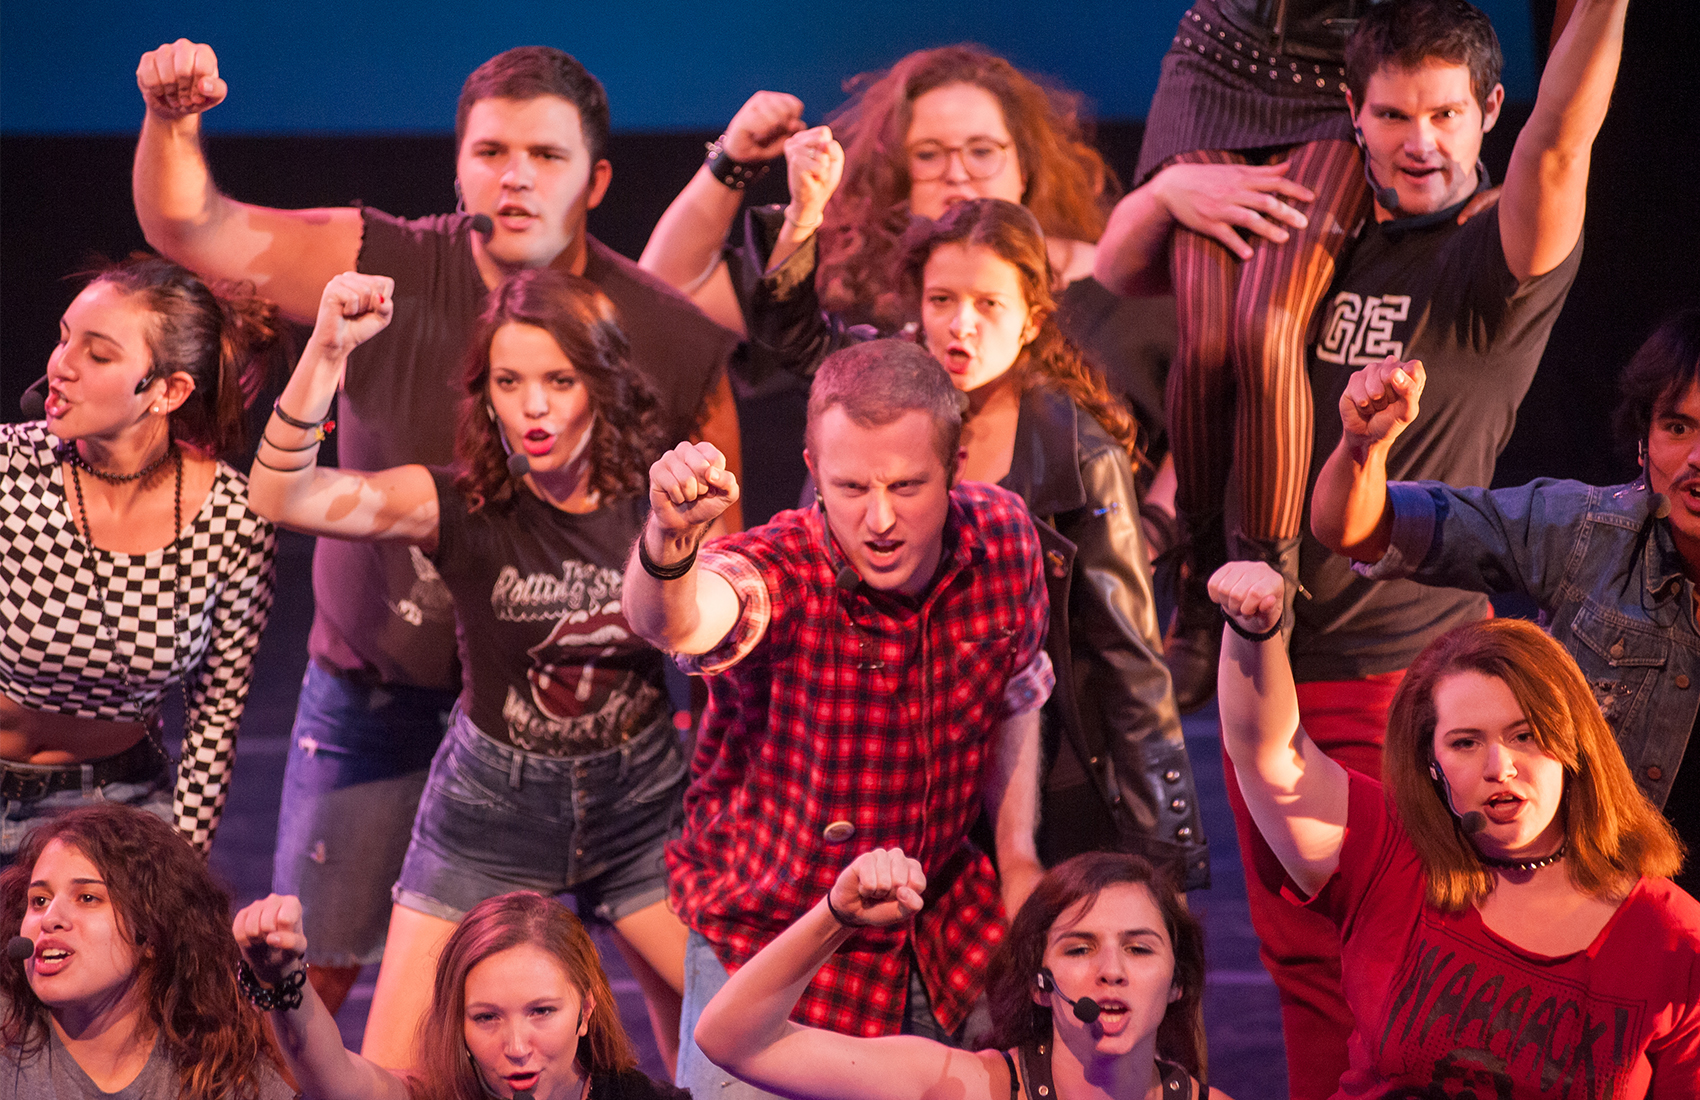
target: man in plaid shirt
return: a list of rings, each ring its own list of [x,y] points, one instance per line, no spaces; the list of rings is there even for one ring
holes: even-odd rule
[[[819,490],[817,507],[780,514],[763,526],[695,551],[711,521],[738,495],[736,482],[711,444],[681,444],[651,467],[651,516],[627,571],[623,600],[633,628],[707,677],[710,699],[699,736],[682,837],[667,848],[673,903],[690,928],[679,1083],[717,1097],[765,1096],[707,1063],[690,1039],[696,1016],[727,975],[813,905],[855,855],[875,847],[900,847],[922,862],[930,883],[927,907],[908,928],[866,929],[822,969],[795,1011],[800,1021],[857,1035],[958,1032],[982,992],[984,964],[1041,871],[1034,844],[1039,766],[1039,711],[1054,682],[1042,645],[1049,611],[1037,538],[1020,498],[990,485],[952,484],[962,424],[957,394],[942,366],[912,342],[886,340],[853,346],[826,359],[813,381],[805,453]],[[993,823],[1002,884],[989,859],[965,837],[983,805]]]

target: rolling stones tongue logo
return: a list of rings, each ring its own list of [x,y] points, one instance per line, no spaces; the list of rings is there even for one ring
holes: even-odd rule
[[[527,673],[533,703],[543,715],[556,720],[569,720],[579,716],[592,696],[596,667],[594,659],[587,659],[586,651],[602,650],[604,657],[618,651],[631,637],[621,610],[621,573],[579,561],[565,561],[560,576],[537,573],[522,576],[513,566],[502,569],[492,590],[492,606],[498,618],[516,622],[555,621],[546,640],[527,650],[533,662]]]
[[[579,716],[591,697],[597,665],[582,654],[586,648],[601,647],[605,656],[611,655],[631,637],[616,599],[595,614],[573,613],[563,615],[546,640],[528,651],[534,662],[527,673],[534,704],[544,715],[557,720],[568,720]],[[564,665],[556,662],[563,658],[567,659]]]

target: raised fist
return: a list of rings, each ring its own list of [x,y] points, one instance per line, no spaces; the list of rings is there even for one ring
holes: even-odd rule
[[[219,78],[217,58],[210,46],[181,38],[143,55],[137,68],[137,82],[148,111],[155,116],[171,121],[200,113],[222,102],[229,91],[226,83]]]

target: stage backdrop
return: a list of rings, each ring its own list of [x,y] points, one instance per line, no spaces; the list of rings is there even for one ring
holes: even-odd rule
[[[567,49],[603,80],[610,94],[615,129],[628,132],[718,128],[757,88],[781,89],[803,98],[814,120],[842,101],[841,82],[917,48],[967,40],[982,42],[1024,68],[1053,76],[1088,95],[1099,118],[1142,119],[1185,0],[1076,0],[1072,2],[867,0],[848,3],[522,0],[491,7],[442,0],[372,3],[361,0],[189,0],[76,3],[4,0],[0,60],[0,128],[9,133],[129,133],[140,117],[132,76],[140,53],[181,36],[213,44],[233,91],[229,102],[208,118],[210,129],[227,133],[382,133],[439,131],[450,125],[459,84],[480,61],[511,46],[539,43]],[[1528,0],[1483,0],[1504,42],[1510,99],[1533,98]]]
[[[119,256],[144,245],[129,203],[129,162],[142,110],[132,75],[141,52],[183,34],[215,44],[232,98],[209,116],[209,155],[221,186],[243,200],[292,207],[365,201],[399,214],[416,215],[452,208],[452,115],[459,84],[478,62],[509,46],[543,41],[573,51],[608,84],[613,106],[615,180],[608,199],[592,216],[591,231],[635,257],[659,213],[700,162],[702,149],[751,90],[776,87],[801,95],[816,120],[842,102],[841,82],[919,47],[972,38],[1087,95],[1099,118],[1098,142],[1124,180],[1136,157],[1142,118],[1183,0],[1095,0],[1052,5],[1003,0],[971,5],[919,0],[850,3],[639,4],[517,1],[499,8],[421,0],[401,5],[319,0],[247,3],[0,0],[0,419],[18,419],[17,396],[42,370],[73,287],[62,280],[96,255]],[[1700,162],[1700,86],[1691,60],[1700,42],[1693,0],[1633,0],[1622,72],[1604,131],[1595,147],[1583,266],[1499,470],[1502,483],[1548,473],[1607,480],[1632,468],[1606,444],[1616,373],[1653,324],[1676,307],[1700,301],[1692,166]],[[1553,0],[1488,0],[1506,48],[1510,104],[1485,153],[1498,172],[1533,97],[1538,70],[1530,43],[1544,41]],[[784,196],[776,173],[756,193],[770,201]]]

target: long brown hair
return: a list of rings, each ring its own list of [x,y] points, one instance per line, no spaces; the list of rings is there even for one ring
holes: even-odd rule
[[[246,409],[262,386],[271,363],[268,354],[277,345],[281,328],[276,305],[257,296],[251,283],[208,282],[188,270],[157,256],[137,251],[126,260],[89,271],[89,286],[109,282],[127,295],[138,296],[152,316],[146,338],[151,364],[144,383],[182,371],[194,380],[194,391],[169,417],[171,437],[217,456],[228,456],[246,447]]]
[[[1157,1032],[1158,1055],[1181,1064],[1201,1081],[1207,1075],[1207,1056],[1202,1007],[1206,968],[1202,925],[1185,907],[1171,880],[1142,857],[1121,853],[1092,852],[1074,856],[1048,871],[1019,910],[989,963],[987,993],[992,1029],[986,1040],[991,1048],[1004,1049],[1052,1040],[1052,1011],[1032,1000],[1050,930],[1057,920],[1074,909],[1089,910],[1105,888],[1123,883],[1144,886],[1161,914],[1175,960],[1173,982],[1182,995],[1167,1006]]]
[[[1042,82],[977,44],[963,44],[913,52],[882,73],[864,73],[845,84],[854,97],[829,120],[846,153],[842,182],[827,206],[818,239],[820,251],[817,284],[826,308],[894,328],[906,312],[889,281],[891,267],[909,217],[908,137],[914,100],[929,91],[955,83],[978,86],[998,99],[1025,178],[1023,200],[1048,235],[1094,242],[1101,236],[1120,185],[1091,142],[1079,95]]]
[[[1502,680],[1513,693],[1542,750],[1562,763],[1565,783],[1562,805],[1568,879],[1580,890],[1599,897],[1621,897],[1641,876],[1670,877],[1681,868],[1683,849],[1669,823],[1638,789],[1594,697],[1573,658],[1558,643],[1532,623],[1510,619],[1493,619],[1459,626],[1429,644],[1407,671],[1391,705],[1382,776],[1426,872],[1428,902],[1441,910],[1458,911],[1491,893],[1495,880],[1454,821],[1429,772],[1437,720],[1434,702],[1435,687],[1449,675],[1469,671]]]
[[[630,366],[628,343],[616,320],[613,304],[593,282],[545,268],[524,270],[507,278],[492,291],[469,346],[464,375],[466,396],[461,407],[455,447],[460,469],[455,485],[468,496],[470,511],[511,500],[514,481],[507,467],[507,453],[489,405],[490,351],[497,330],[510,323],[531,325],[547,331],[572,364],[587,392],[595,415],[589,447],[590,487],[606,502],[647,493],[649,467],[664,448],[658,398],[651,384]]]
[[[135,979],[146,1019],[156,1031],[169,1061],[176,1068],[184,1100],[250,1100],[259,1096],[262,1064],[277,1064],[257,1012],[248,1005],[235,982],[240,953],[232,932],[229,895],[213,878],[200,854],[177,831],[150,813],[102,801],[42,822],[27,835],[14,863],[0,874],[0,937],[9,940],[20,932],[33,870],[44,849],[55,840],[75,849],[96,866],[105,881],[119,932],[137,943]],[[0,1042],[21,1054],[46,1042],[49,1011],[30,987],[23,966],[0,966],[0,992],[9,1008],[0,1027]]]
[[[577,917],[557,901],[529,892],[515,892],[486,899],[470,910],[444,946],[437,967],[431,1004],[419,1027],[420,1075],[409,1080],[411,1092],[423,1100],[483,1100],[487,1093],[466,1052],[465,1027],[465,988],[468,975],[477,964],[503,951],[526,944],[537,947],[558,961],[571,984],[593,1003],[586,1034],[578,1046],[577,1058],[587,1074],[623,1071],[636,1066],[636,1054],[620,1022],[617,1004],[593,942]]]
[[[1050,289],[1049,267],[1044,239],[1035,215],[1027,208],[998,199],[980,198],[953,205],[937,222],[918,218],[904,236],[900,280],[903,296],[911,309],[918,308],[924,286],[924,269],[933,252],[942,245],[957,244],[986,247],[1018,270],[1025,301],[1039,327],[1012,369],[1018,371],[1023,391],[1042,386],[1061,391],[1094,417],[1135,461],[1138,457],[1137,423],[1124,404],[1109,388],[1101,372],[1086,361],[1055,320],[1056,303]]]

